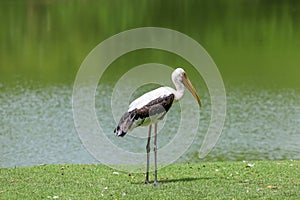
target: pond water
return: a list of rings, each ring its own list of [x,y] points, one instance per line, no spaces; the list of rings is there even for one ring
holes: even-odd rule
[[[86,150],[80,141],[74,125],[72,110],[72,85],[38,85],[34,83],[27,83],[23,82],[13,88],[1,88],[1,114],[2,118],[0,124],[1,128],[0,143],[1,156],[0,165],[7,167],[33,165],[47,163],[98,163]],[[222,136],[212,152],[203,159],[199,159],[198,152],[210,119],[209,105],[201,109],[201,125],[197,136],[188,151],[177,162],[209,160],[247,160],[300,159],[299,133],[300,127],[300,93],[293,90],[264,89],[252,91],[252,87],[246,87],[237,87],[227,93],[227,116]],[[110,95],[112,88],[107,87],[100,89],[97,95],[98,102],[96,107],[99,119],[105,132],[112,141],[119,143],[122,147],[133,152],[144,152],[146,142],[146,138],[127,137],[117,141],[112,131],[116,124],[111,114],[102,114],[105,110],[109,111],[110,103]],[[172,131],[180,117],[180,110],[176,104],[170,111],[162,133],[158,139],[160,146],[164,146],[172,137]],[[140,128],[131,134],[136,135],[139,131],[147,132],[147,128]],[[201,95],[204,101],[210,97]]]
[[[12,1],[0,3],[0,20],[1,24],[0,43],[0,167],[16,167],[52,163],[99,163],[81,143],[74,124],[72,108],[73,83],[78,69],[86,56],[94,47],[107,38],[122,31],[133,28],[146,26],[165,27],[179,31],[191,37],[201,44],[213,58],[219,69],[225,84],[227,99],[227,113],[223,132],[215,148],[203,160],[197,156],[210,119],[210,97],[205,84],[197,74],[189,73],[190,77],[205,104],[201,110],[201,123],[196,138],[188,150],[177,162],[199,162],[203,161],[300,159],[300,61],[298,56],[300,52],[300,3],[296,1],[252,1],[242,0],[232,3],[221,1],[77,1],[48,2],[30,1],[26,2]],[[108,137],[114,140],[113,130],[116,123],[110,112],[111,96],[114,86],[122,74],[140,64],[153,62],[162,63],[173,67],[186,66],[188,71],[194,71],[187,61],[173,54],[157,50],[146,49],[133,52],[124,55],[111,64],[100,81],[96,94],[96,101],[95,105],[98,119]],[[172,139],[172,131],[180,115],[179,106],[175,105],[170,111],[163,128],[164,134],[159,134],[159,145],[162,146]],[[146,142],[130,136],[119,144],[134,152],[144,151]],[[150,88],[142,88],[144,92]]]

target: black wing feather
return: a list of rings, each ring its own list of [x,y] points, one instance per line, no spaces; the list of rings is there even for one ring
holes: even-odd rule
[[[131,128],[134,122],[135,121],[140,119],[143,121],[135,126],[140,126],[145,119],[149,117],[157,114],[164,113],[164,115],[159,119],[161,120],[171,107],[175,97],[174,94],[170,94],[170,95],[159,98],[156,99],[151,101],[146,105],[139,109],[135,109],[129,112],[124,113],[119,122],[119,123],[117,127],[114,131],[115,132],[117,136],[124,136]]]

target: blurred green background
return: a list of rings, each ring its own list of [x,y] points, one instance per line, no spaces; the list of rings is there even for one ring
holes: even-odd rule
[[[0,1],[0,16],[1,25],[0,42],[0,79],[11,81],[17,78],[32,79],[41,81],[62,82],[72,82],[81,63],[87,54],[99,43],[109,37],[122,31],[138,27],[149,26],[165,27],[179,31],[197,40],[208,52],[217,64],[225,82],[236,81],[263,84],[274,84],[284,87],[299,87],[300,58],[298,58],[300,51],[300,11],[300,3],[295,0],[272,0],[268,1],[250,0],[184,1],[157,0],[149,1],[142,0],[124,1],[95,1],[91,0],[69,1],[39,1],[35,0],[21,1],[11,0],[13,1]]]
[[[186,0],[113,0],[107,1],[99,0],[30,0],[26,1],[12,0],[9,1],[0,1],[0,122],[0,166],[20,166],[47,163],[86,163],[97,162],[89,155],[81,144],[75,130],[72,113],[72,86],[78,69],[85,58],[94,47],[109,37],[122,31],[134,28],[151,26],[167,28],[182,32],[199,42],[207,51],[216,63],[223,78],[227,93],[227,115],[223,134],[217,146],[205,159],[210,160],[275,159],[300,159],[300,90],[300,1],[294,0]],[[102,88],[98,103],[99,111],[110,105],[110,98],[113,83],[127,70],[137,65],[150,62],[163,63],[173,67],[187,65],[185,61],[170,53],[148,49],[130,53],[119,58],[108,68],[103,83],[107,83],[107,89]],[[202,90],[201,96],[207,104],[202,110],[201,124],[205,127],[199,130],[200,136],[181,160],[198,161],[198,151],[209,121],[209,94]],[[98,118],[105,122],[107,133],[113,135],[112,131],[115,125],[114,119],[100,117],[107,116],[102,112]],[[138,147],[133,147],[144,149],[144,143]],[[196,84],[197,88],[205,86]],[[196,79],[191,75],[192,82]]]

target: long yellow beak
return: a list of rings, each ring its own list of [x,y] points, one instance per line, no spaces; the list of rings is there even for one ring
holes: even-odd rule
[[[192,84],[186,74],[185,72],[183,75],[183,77],[182,81],[186,88],[190,89],[189,90],[196,99],[200,107],[202,106],[202,104],[201,100]]]

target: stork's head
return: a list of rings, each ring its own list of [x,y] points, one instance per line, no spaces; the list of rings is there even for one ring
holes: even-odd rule
[[[195,89],[189,79],[185,71],[181,68],[178,68],[174,70],[172,74],[172,79],[174,83],[174,84],[179,83],[183,84],[192,94],[196,99],[199,105],[202,106],[201,100],[198,95]]]

